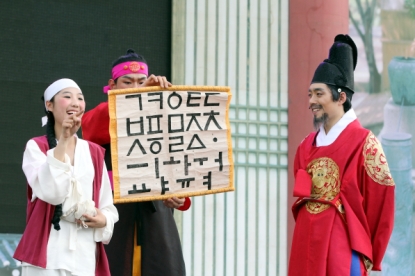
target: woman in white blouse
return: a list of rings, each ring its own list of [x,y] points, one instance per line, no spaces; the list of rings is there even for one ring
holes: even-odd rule
[[[108,263],[102,244],[106,244],[110,241],[114,227],[114,223],[118,221],[118,213],[113,203],[111,188],[104,161],[104,150],[96,144],[77,138],[76,133],[81,125],[81,119],[85,109],[84,97],[79,87],[72,79],[60,79],[50,85],[43,94],[47,116],[46,136],[36,137],[28,141],[24,154],[22,167],[28,183],[28,193],[27,222],[26,229],[13,257],[22,261],[22,275],[36,276],[75,275],[85,276],[92,275],[109,275]]]

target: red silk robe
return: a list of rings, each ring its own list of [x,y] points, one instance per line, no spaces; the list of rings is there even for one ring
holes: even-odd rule
[[[302,275],[350,275],[350,269],[352,250],[357,251],[361,257],[361,261],[365,268],[363,275],[367,275],[366,270],[381,270],[381,263],[393,228],[394,210],[394,183],[381,144],[369,130],[364,129],[356,119],[346,127],[332,144],[326,146],[316,147],[315,142],[317,133],[312,133],[303,140],[297,150],[294,165],[295,182],[294,195],[299,197],[292,208],[296,221],[289,265],[289,276]]]

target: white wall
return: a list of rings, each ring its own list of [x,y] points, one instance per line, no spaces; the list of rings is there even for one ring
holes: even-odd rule
[[[287,159],[288,145],[287,141],[288,71],[288,0],[260,0],[256,1],[240,0],[173,0],[173,27],[172,80],[174,84],[193,85],[226,85],[231,87],[233,94],[230,116],[233,140],[235,167],[235,192],[193,198],[193,204],[190,210],[184,213],[176,212],[183,248],[188,275],[286,275],[287,267]]]

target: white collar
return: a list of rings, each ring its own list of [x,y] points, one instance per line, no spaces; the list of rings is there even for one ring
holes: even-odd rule
[[[351,109],[345,113],[342,117],[330,130],[326,135],[324,128],[322,124],[316,138],[316,146],[318,147],[323,146],[327,146],[333,143],[338,137],[345,128],[352,122],[357,119],[357,117],[353,109]]]

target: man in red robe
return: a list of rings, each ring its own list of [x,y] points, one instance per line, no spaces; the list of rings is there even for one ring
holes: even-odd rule
[[[344,276],[367,275],[370,270],[381,270],[381,263],[393,228],[394,210],[394,183],[381,145],[372,132],[361,126],[351,106],[354,86],[353,72],[357,62],[357,49],[352,39],[346,35],[337,35],[330,50],[329,58],[319,65],[315,73],[308,91],[310,107],[313,114],[316,131],[308,135],[298,147],[294,163],[294,173],[295,177],[294,196],[298,197],[292,208],[296,221],[289,265],[289,276],[318,275],[337,275]]]
[[[181,276],[185,275],[185,267],[178,230],[173,217],[173,209],[184,211],[190,208],[191,202],[189,198],[171,198],[167,200],[121,204],[116,205],[119,215],[119,221],[116,225],[110,245],[105,246],[112,275],[132,276],[149,275],[162,275]],[[117,89],[136,88],[142,86],[156,86],[167,87],[172,85],[164,77],[149,75],[147,63],[142,56],[129,49],[126,55],[121,56],[113,62],[112,77],[104,88],[105,93],[111,89]],[[112,181],[112,171],[109,126],[109,119],[108,102],[104,102],[83,115],[82,126],[83,139],[97,143],[106,149],[105,161]]]

